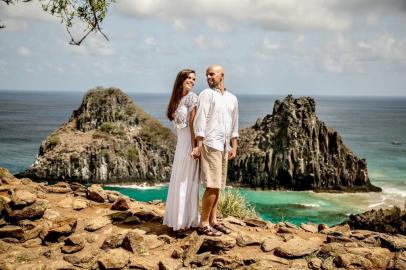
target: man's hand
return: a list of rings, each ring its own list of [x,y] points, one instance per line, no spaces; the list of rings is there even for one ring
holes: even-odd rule
[[[193,149],[191,154],[192,158],[196,160],[197,159],[201,156],[201,152],[202,148],[201,146],[198,146],[194,148]]]
[[[234,159],[236,156],[237,149],[236,148],[232,148],[228,153],[228,160]]]

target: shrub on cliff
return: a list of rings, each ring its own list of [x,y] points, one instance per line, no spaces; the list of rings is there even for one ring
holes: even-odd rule
[[[243,219],[252,218],[257,218],[258,216],[255,211],[255,207],[250,204],[238,189],[232,188],[234,189],[228,189],[222,192],[220,196],[219,204],[218,209],[221,214],[225,217],[228,216],[232,216]]]

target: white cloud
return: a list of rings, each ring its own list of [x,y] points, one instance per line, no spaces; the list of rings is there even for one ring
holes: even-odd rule
[[[207,23],[208,27],[212,28],[220,32],[228,32],[232,29],[231,28],[230,24],[223,19],[219,18],[215,18],[211,17],[207,19]]]
[[[271,41],[268,37],[266,38],[265,38],[262,44],[264,49],[276,50],[280,48],[282,46],[278,43],[275,43],[271,42]]]
[[[211,48],[220,49],[224,48],[224,43],[222,40],[215,38],[207,38],[203,35],[198,35],[194,40],[195,43],[199,48],[204,49],[209,49]]]
[[[173,21],[173,26],[174,30],[178,32],[183,31],[185,31],[187,29],[184,23],[183,19],[179,18],[175,18]]]
[[[29,20],[48,21],[52,21],[57,22],[58,20],[57,18],[48,13],[43,10],[39,1],[23,2],[19,2],[15,4],[8,5],[1,1],[0,4],[0,14],[1,18],[9,19],[22,20]],[[7,23],[5,23],[5,24],[7,28]]]
[[[238,22],[243,22],[263,28],[274,30],[319,30],[317,29],[340,31],[348,29],[351,25],[351,18],[344,12],[339,9],[335,9],[336,4],[336,0],[309,0],[305,1],[297,0],[251,1],[241,0],[192,0],[188,1],[180,0],[120,0],[117,4],[120,12],[127,15],[137,17],[151,17],[163,19],[186,18],[208,18],[208,26],[217,28],[220,31],[225,31],[229,29],[229,21]]]
[[[148,47],[152,48],[157,46],[157,43],[154,37],[148,37],[144,40],[144,44]]]
[[[100,36],[98,35],[91,35],[86,38],[80,46],[68,45],[65,40],[58,42],[63,45],[69,51],[78,54],[84,55],[107,56],[111,56],[115,54],[115,50],[113,47],[112,43],[105,40]]]
[[[17,49],[17,53],[21,56],[26,57],[30,57],[31,55],[31,50],[29,48],[22,46]]]

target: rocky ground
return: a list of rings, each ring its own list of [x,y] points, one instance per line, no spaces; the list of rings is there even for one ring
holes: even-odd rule
[[[99,185],[93,185],[87,188],[77,183],[60,182],[54,185],[33,182],[29,179],[16,179],[7,170],[0,168],[0,269],[201,269],[331,269],[406,269],[406,237],[398,234],[387,234],[364,230],[351,230],[348,225],[341,225],[329,228],[327,225],[303,224],[299,227],[287,222],[275,224],[256,219],[242,220],[232,217],[223,218],[224,223],[234,231],[230,234],[217,237],[199,236],[192,230],[177,234],[161,224],[165,206],[160,202],[143,203],[128,198],[117,192],[103,190]]]

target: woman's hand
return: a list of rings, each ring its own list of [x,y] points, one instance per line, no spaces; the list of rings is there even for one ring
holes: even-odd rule
[[[198,159],[201,155],[202,146],[201,148],[201,146],[197,146],[193,148],[191,155],[194,160]]]

